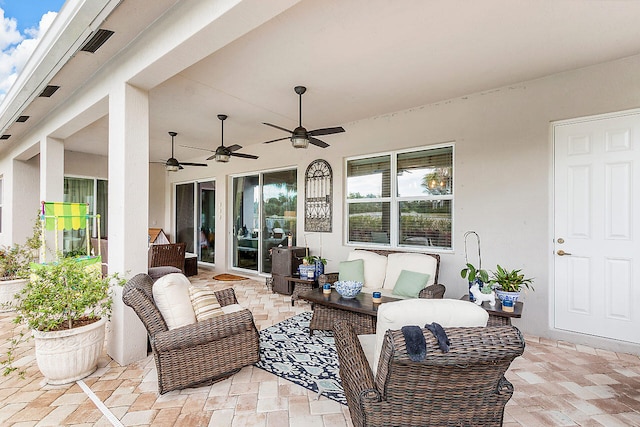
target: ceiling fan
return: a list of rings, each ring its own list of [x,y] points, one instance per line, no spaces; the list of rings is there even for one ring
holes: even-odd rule
[[[171,158],[170,158],[164,162],[166,170],[172,172],[177,171],[181,169],[184,169],[183,166],[203,166],[205,167],[209,165],[202,163],[179,162],[174,156],[174,137],[178,134],[172,130],[168,132],[171,137]]]
[[[325,128],[308,131],[302,126],[302,96],[306,91],[306,87],[302,86],[297,86],[293,89],[299,96],[299,126],[292,131],[276,125],[268,123],[262,123],[264,124],[289,133],[291,134],[291,136],[264,142],[269,143],[287,139],[290,139],[294,148],[307,148],[309,143],[325,149],[330,145],[314,137],[319,136],[328,135],[345,132],[344,128],[338,127]]]
[[[216,153],[206,159],[209,160],[215,159],[216,162],[228,162],[231,156],[252,159],[258,159],[258,156],[242,153],[235,152],[243,147],[241,145],[235,144],[231,146],[224,146],[224,120],[226,120],[228,116],[223,114],[216,115],[221,122],[221,145],[214,150],[204,149],[199,147],[185,146],[184,147],[202,150],[211,152]]]

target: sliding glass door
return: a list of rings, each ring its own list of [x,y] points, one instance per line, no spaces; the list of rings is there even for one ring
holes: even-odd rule
[[[297,170],[283,170],[233,178],[233,255],[233,266],[258,272],[271,273],[271,258],[270,249],[281,244],[287,246],[287,236],[291,233],[294,243],[296,235],[297,214]]]
[[[197,254],[199,261],[214,264],[215,258],[215,181],[205,181],[180,184],[175,185],[176,236],[175,242],[186,242],[186,252]]]
[[[91,178],[82,178],[64,177],[64,189],[63,202],[87,203],[89,215],[100,214],[101,218],[100,225],[100,236],[106,239],[108,228],[108,219],[107,215],[108,211],[108,181]],[[86,254],[87,232],[84,228],[77,230],[63,230],[63,251],[65,255],[82,255]],[[89,223],[89,236],[93,237],[97,237],[96,221],[94,220]]]
[[[260,188],[259,181],[259,175],[252,175],[242,177],[234,178],[233,183],[233,195],[234,199],[233,204],[233,251],[234,255],[233,266],[251,270],[258,271],[258,267],[259,215]]]
[[[198,193],[200,202],[199,204],[200,208],[199,217],[200,222],[199,227],[199,248],[198,259],[201,261],[214,264],[215,260],[215,204],[216,200],[215,193],[215,181],[204,182],[198,183]]]

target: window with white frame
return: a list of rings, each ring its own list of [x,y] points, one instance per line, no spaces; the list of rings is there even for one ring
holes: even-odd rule
[[[447,250],[452,248],[453,178],[453,144],[442,145],[346,159],[346,204],[347,244],[379,245],[393,247],[425,247]]]

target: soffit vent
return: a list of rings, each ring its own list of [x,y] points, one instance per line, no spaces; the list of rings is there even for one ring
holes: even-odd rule
[[[16,122],[25,122],[31,117],[29,116],[21,115],[23,116],[19,116],[16,120]]]
[[[47,85],[39,96],[42,97],[51,97],[59,88],[59,86]]]
[[[102,29],[98,29],[80,49],[82,51],[86,52],[95,53],[114,33],[113,31]]]
[[[10,138],[11,136],[12,135],[5,134],[1,136],[0,135],[0,140],[6,140]]]

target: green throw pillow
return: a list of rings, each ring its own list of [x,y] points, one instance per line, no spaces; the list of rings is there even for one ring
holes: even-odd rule
[[[397,280],[392,293],[395,295],[413,298],[417,298],[421,290],[424,289],[431,275],[406,270],[402,270]]]
[[[340,262],[339,267],[339,281],[347,281],[349,280],[364,283],[364,261],[361,259],[356,259],[358,260]]]

